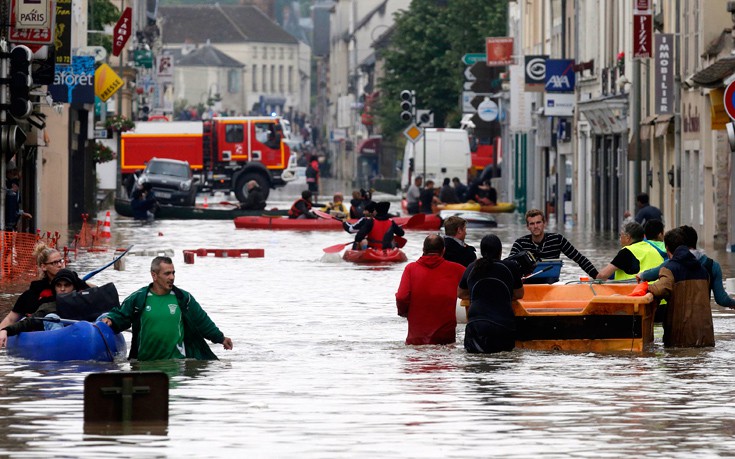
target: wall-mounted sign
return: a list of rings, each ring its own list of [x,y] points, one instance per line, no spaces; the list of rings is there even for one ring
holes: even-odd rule
[[[94,58],[90,56],[73,56],[71,65],[56,65],[54,83],[49,86],[49,91],[55,102],[69,103],[75,105],[90,104],[94,104]]]
[[[95,95],[103,101],[107,101],[113,95],[123,86],[123,81],[119,76],[108,64],[105,63],[100,65],[95,72]]]
[[[545,92],[574,92],[575,86],[575,76],[574,67],[575,61],[567,59],[546,59],[545,84]]]
[[[15,11],[15,28],[21,29],[50,28],[52,25],[52,0],[13,0],[16,6]]]
[[[524,57],[525,85],[525,90],[531,92],[538,91],[540,92],[544,90],[546,79],[546,62],[549,57],[548,55],[528,55]]]
[[[513,53],[513,37],[486,37],[486,64],[489,66],[504,66],[514,64]]]
[[[651,14],[634,14],[633,25],[633,59],[646,59],[652,57],[653,33],[653,19]]]
[[[72,0],[57,0],[56,5],[56,21],[54,46],[55,52],[56,64],[71,64],[72,60],[71,52],[72,34]]]
[[[656,114],[674,114],[674,34],[656,34],[655,39],[655,48],[656,52],[655,59],[655,105],[654,110]]]

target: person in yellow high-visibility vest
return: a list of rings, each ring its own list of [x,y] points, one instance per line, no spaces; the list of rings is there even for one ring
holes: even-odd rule
[[[644,241],[644,230],[642,226],[634,221],[625,225],[620,233],[620,240],[622,248],[608,265],[599,271],[596,279],[608,279],[612,276],[616,280],[634,279],[638,273],[660,265],[664,260],[658,251],[651,245]]]

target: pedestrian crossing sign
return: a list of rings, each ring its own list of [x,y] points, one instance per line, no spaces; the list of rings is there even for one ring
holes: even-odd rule
[[[403,131],[404,136],[409,140],[414,143],[421,139],[423,135],[423,130],[414,123],[413,123]]]

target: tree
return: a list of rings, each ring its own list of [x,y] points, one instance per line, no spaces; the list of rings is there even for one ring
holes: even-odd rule
[[[99,32],[103,31],[106,25],[114,25],[120,17],[121,13],[119,9],[108,0],[90,0],[88,4],[89,30],[96,32],[88,34],[88,44],[91,46],[103,46],[110,55],[112,48],[112,36]]]
[[[460,60],[465,53],[484,52],[485,37],[506,36],[508,0],[414,0],[408,10],[396,14],[394,31],[391,36],[389,45],[382,52],[385,62],[385,75],[379,82],[381,97],[377,109],[377,120],[385,137],[394,137],[406,127],[406,123],[400,120],[399,95],[402,89],[412,89],[416,91],[416,107],[434,110],[435,126],[445,126],[461,119],[460,97],[464,80],[463,73],[466,66]]]

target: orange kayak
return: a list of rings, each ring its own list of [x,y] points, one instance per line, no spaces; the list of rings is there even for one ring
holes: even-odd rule
[[[364,250],[348,250],[344,252],[343,259],[350,262],[357,263],[395,263],[407,261],[407,257],[401,249],[396,248],[383,250],[379,250],[371,248],[368,248]]]
[[[239,229],[258,229],[281,230],[325,231],[343,231],[342,222],[332,219],[290,219],[286,217],[274,216],[242,216],[234,219],[235,227]],[[416,225],[412,225],[405,229],[424,230],[437,230],[441,227],[442,221],[437,215],[426,215],[424,222]],[[405,225],[408,221],[410,217],[396,217],[392,219],[399,225]],[[350,220],[349,223],[354,223],[358,220]]]

